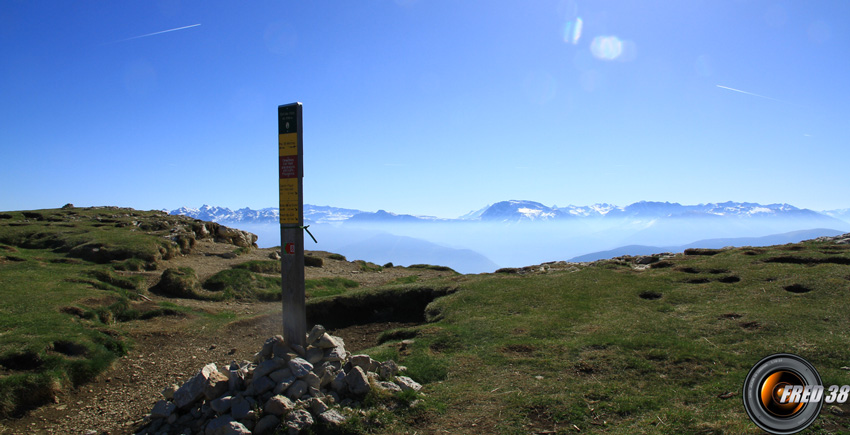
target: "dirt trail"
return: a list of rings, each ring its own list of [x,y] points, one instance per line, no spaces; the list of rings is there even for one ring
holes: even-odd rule
[[[209,312],[232,311],[239,319],[216,331],[187,331],[192,319],[177,317],[158,317],[150,320],[128,322],[120,326],[135,344],[128,355],[117,360],[111,368],[90,383],[60,395],[54,403],[29,412],[19,419],[0,420],[0,434],[129,434],[138,429],[143,418],[160,398],[160,391],[170,384],[182,384],[206,364],[213,362],[222,367],[234,360],[251,360],[266,338],[282,332],[281,314],[262,315],[276,310],[280,303],[215,302],[164,298],[149,294],[152,304],[164,300]],[[154,272],[134,272],[146,275],[149,287],[155,284],[163,270],[169,267],[188,266],[194,268],[202,280],[221,270],[249,260],[268,260],[273,249],[255,249],[248,253],[229,258],[234,246],[204,241],[200,242],[192,254],[169,260]],[[359,282],[362,288],[390,283],[399,278],[415,275],[422,280],[452,274],[448,272],[423,269],[388,268],[379,271],[364,272],[357,263],[329,258],[329,252],[311,251],[307,254],[323,258],[323,267],[305,267],[306,279],[326,277],[343,277]],[[330,331],[344,339],[348,352],[355,352],[376,345],[379,334],[385,330],[410,325],[398,323],[378,323],[350,327]]]

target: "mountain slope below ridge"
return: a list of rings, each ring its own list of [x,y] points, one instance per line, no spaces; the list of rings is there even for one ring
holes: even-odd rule
[[[730,246],[735,247],[753,246],[758,247],[796,243],[821,237],[832,237],[842,235],[843,231],[828,229],[811,229],[758,237],[724,238],[701,240],[677,246],[669,246],[627,245],[608,250],[589,253],[571,258],[568,262],[586,262],[613,258],[625,255],[648,255],[669,252],[677,253],[692,248],[704,248],[717,249]]]
[[[379,264],[390,263],[406,266],[413,264],[430,264],[447,266],[461,273],[481,273],[494,271],[500,267],[480,253],[467,249],[456,249],[446,247],[420,239],[383,233],[375,235],[359,243],[339,247],[334,250],[352,258],[359,258]]]

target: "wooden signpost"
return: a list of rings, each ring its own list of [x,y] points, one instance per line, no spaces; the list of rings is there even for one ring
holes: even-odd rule
[[[283,336],[287,344],[305,346],[306,323],[304,265],[303,186],[302,106],[301,102],[278,106],[279,134],[279,190],[280,200],[279,204],[281,231],[281,263],[283,326]]]

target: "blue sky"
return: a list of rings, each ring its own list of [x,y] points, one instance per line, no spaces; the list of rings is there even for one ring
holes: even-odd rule
[[[206,2],[174,1],[0,1],[0,160],[0,210],[52,208],[71,202],[78,206],[117,205],[150,210],[207,204],[236,208],[277,206],[276,105],[299,101],[304,104],[305,203],[452,217],[503,199],[530,199],[550,205],[627,204],[644,199],[692,204],[723,201],[782,202],[817,210],[849,207],[850,115],[850,1],[464,1],[416,0],[337,2],[282,1]]]

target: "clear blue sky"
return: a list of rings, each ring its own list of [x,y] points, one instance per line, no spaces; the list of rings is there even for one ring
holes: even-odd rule
[[[603,202],[624,205],[641,200],[672,201],[689,204],[725,201],[782,202],[818,210],[850,207],[850,146],[850,1],[463,1],[449,0],[200,2],[196,1],[6,1],[0,3],[0,210],[52,208],[71,202],[78,206],[117,205],[149,210],[208,204],[236,208],[277,206],[277,105],[298,101],[304,103],[305,203],[452,217],[503,199],[526,199],[562,206]]]

